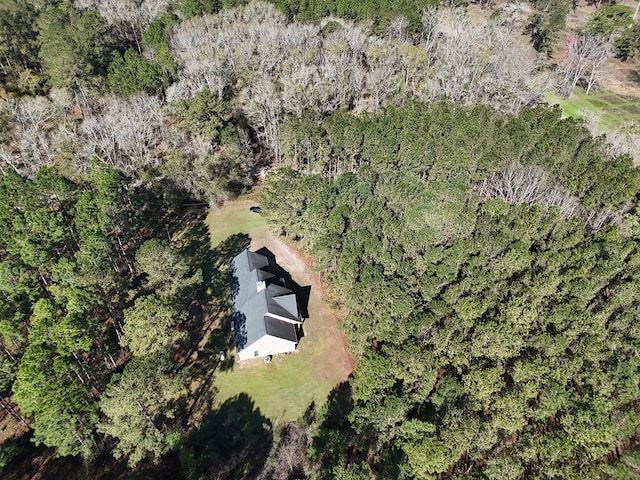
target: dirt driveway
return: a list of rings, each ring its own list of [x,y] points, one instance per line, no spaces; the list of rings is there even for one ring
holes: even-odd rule
[[[251,247],[254,251],[264,247],[270,250],[275,256],[277,263],[289,273],[295,282],[302,286],[312,285],[309,303],[309,318],[304,322],[305,336],[299,344],[299,350],[303,351],[311,346],[314,340],[322,339],[323,348],[327,353],[325,363],[327,371],[332,371],[334,378],[337,372],[341,381],[346,380],[349,374],[353,371],[355,363],[348,349],[348,343],[345,335],[338,328],[338,319],[328,307],[320,283],[318,275],[311,270],[312,260],[304,255],[300,250],[276,237],[271,231],[267,230],[264,235],[252,241]]]

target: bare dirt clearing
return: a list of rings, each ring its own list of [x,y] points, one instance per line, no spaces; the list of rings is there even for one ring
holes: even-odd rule
[[[306,336],[302,340],[299,347],[300,350],[308,348],[307,344],[321,341],[326,349],[328,356],[325,362],[325,367],[334,371],[344,381],[353,370],[355,363],[348,350],[346,336],[337,329],[338,319],[334,313],[329,310],[324,298],[325,293],[322,289],[318,274],[311,271],[309,267],[313,262],[299,250],[274,236],[271,231],[267,231],[264,240],[264,246],[274,253],[279,264],[289,272],[299,285],[312,285],[309,309],[311,318],[305,323]],[[260,248],[259,246],[252,243],[252,248]]]

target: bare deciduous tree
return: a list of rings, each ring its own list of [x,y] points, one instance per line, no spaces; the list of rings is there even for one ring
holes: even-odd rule
[[[0,170],[4,173],[5,168],[9,167],[19,174],[21,173],[15,163],[16,161],[12,152],[8,148],[3,145],[0,145]]]
[[[56,126],[64,117],[64,110],[44,97],[25,97],[3,101],[1,109],[4,114],[7,124],[4,133],[4,147],[2,155],[2,161],[16,171],[27,176],[33,176],[41,166],[51,164],[56,154]]]
[[[370,111],[411,99],[430,100],[443,97],[469,104],[484,102],[506,111],[515,112],[524,106],[536,103],[549,86],[550,76],[539,72],[539,60],[527,44],[512,41],[511,28],[490,20],[473,18],[452,9],[440,9],[427,12],[423,19],[425,27],[423,34],[414,38],[408,34],[406,20],[398,19],[391,23],[388,37],[374,35],[362,27],[342,19],[324,19],[321,26],[332,20],[336,25],[330,33],[321,33],[320,26],[291,23],[272,5],[254,0],[244,6],[214,15],[206,15],[183,22],[174,29],[170,45],[180,67],[178,82],[167,90],[169,101],[188,98],[206,87],[221,97],[229,87],[237,96],[237,104],[246,114],[261,138],[278,154],[278,131],[281,118],[291,114],[298,116],[310,108],[325,116],[341,108]]]
[[[566,52],[564,57],[557,68],[557,72],[561,75],[560,88],[560,92],[565,95],[569,95],[578,83],[584,84],[585,88],[585,93],[588,94],[592,87],[601,81],[603,72],[603,66],[609,56],[609,49],[605,40],[601,37],[589,34],[577,34],[570,37],[567,41]]]
[[[611,129],[606,132],[606,136],[610,147],[610,157],[613,158],[623,154],[628,154],[632,156],[636,165],[640,164],[640,126],[633,122],[628,122]],[[592,129],[590,125],[590,129],[594,135],[599,135],[603,133],[596,125]]]
[[[563,187],[550,180],[544,170],[539,167],[527,167],[515,163],[511,163],[482,182],[478,189],[480,195],[485,201],[492,198],[500,198],[511,204],[523,204],[523,203],[548,207],[554,206],[559,208],[565,216],[571,217],[576,215],[580,207],[579,199],[571,194]]]
[[[115,29],[121,37],[125,38],[130,41],[135,43],[141,51],[140,42],[144,31],[157,15],[168,11],[171,4],[170,0],[73,0],[77,7],[84,9],[91,8],[99,11],[100,15],[106,19]]]
[[[386,35],[374,35],[370,28],[341,19],[324,19],[318,26],[291,22],[271,4],[254,0],[245,5],[213,15],[198,16],[180,23],[173,29],[170,45],[179,67],[177,82],[167,89],[166,98],[171,102],[190,98],[200,90],[209,89],[221,99],[230,91],[235,95],[234,105],[244,112],[259,137],[279,156],[279,130],[282,119],[289,115],[299,116],[309,108],[322,117],[341,109],[369,111],[415,99],[429,101],[443,97],[469,104],[486,103],[505,111],[515,112],[524,106],[536,103],[548,87],[549,77],[538,72],[539,63],[529,46],[513,41],[512,28],[499,20],[476,19],[452,9],[429,10],[423,17],[424,31],[419,35],[409,35],[406,20],[399,18],[392,22]],[[190,149],[205,154],[194,138],[180,139],[168,131],[160,138],[159,129],[164,121],[164,106],[158,98],[142,96],[125,99],[95,97],[85,90],[52,93],[51,100],[43,98],[20,101],[3,107],[9,120],[4,136],[9,140],[2,156],[11,160],[5,164],[26,174],[64,152],[66,158],[73,158],[81,171],[93,156],[121,170],[132,172],[147,165],[159,163],[160,141],[188,155]],[[167,9],[168,1],[134,0],[73,0],[78,6],[96,8],[114,25],[136,40],[157,14]],[[328,21],[335,22],[330,32],[322,30]]]
[[[469,104],[483,102],[490,104],[501,110],[515,112],[524,106],[538,102],[551,80],[549,76],[537,72],[541,60],[531,51],[530,47],[514,39],[510,28],[491,19],[475,18],[453,9],[433,9],[427,11],[423,16],[425,46],[433,55],[433,71],[441,95],[453,100]]]
[[[280,153],[279,144],[279,128],[282,117],[282,102],[280,93],[276,84],[263,77],[260,81],[256,82],[248,92],[248,99],[246,111],[249,116],[253,120],[258,131],[266,145],[270,147],[274,153],[277,161],[279,158]]]
[[[160,101],[157,97],[140,94],[126,99],[115,97],[110,97],[103,99],[100,114],[85,118],[81,126],[81,132],[84,137],[82,155],[86,159],[95,157],[108,164],[123,171],[132,172],[150,164],[157,165],[158,158],[154,151],[160,140],[160,129],[164,122],[164,111]]]
[[[278,444],[272,449],[267,467],[258,475],[258,480],[288,480],[292,478],[300,479],[306,478],[305,471],[308,461],[306,454],[310,438],[310,428],[293,424],[288,424],[282,428]]]
[[[48,122],[60,116],[61,112],[57,110],[50,100],[44,97],[24,97],[7,100],[4,109],[9,116],[10,121],[15,122],[24,128],[30,129],[34,131],[39,131],[44,130]]]
[[[511,163],[484,180],[477,188],[481,198],[485,201],[495,198],[499,198],[512,205],[523,204],[537,205],[548,208],[557,207],[565,217],[578,218],[595,231],[610,225],[622,225],[622,212],[615,212],[607,208],[593,209],[587,209],[582,206],[579,198],[569,192],[561,185],[549,178],[545,171],[541,168],[536,166],[524,166],[517,163]]]

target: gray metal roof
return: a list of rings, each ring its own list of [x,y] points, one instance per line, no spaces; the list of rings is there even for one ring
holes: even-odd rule
[[[295,324],[266,316],[264,318],[266,329],[267,334],[273,336],[289,340],[293,342],[297,342],[298,338]]]
[[[267,297],[269,312],[288,318],[299,320],[299,315],[295,293],[294,295],[290,290],[288,294],[277,293],[281,296],[275,296],[275,289],[270,289],[270,293]],[[276,285],[272,285],[269,287],[277,287]]]
[[[270,317],[268,313],[289,319],[296,323],[300,321],[295,294],[290,290],[282,286],[270,282],[275,275],[261,269],[269,266],[268,257],[246,250],[235,257],[232,261],[229,268],[229,279],[233,308],[234,331],[237,351],[240,351],[266,335],[277,337],[296,342],[298,341],[296,326],[291,323]]]
[[[266,256],[253,252],[252,252],[247,249],[244,252],[247,256],[250,270],[261,269],[265,268],[269,266],[268,258]]]

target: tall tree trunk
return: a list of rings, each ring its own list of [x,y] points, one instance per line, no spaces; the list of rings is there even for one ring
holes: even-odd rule
[[[25,426],[30,429],[31,428],[27,421],[14,409],[10,402],[5,399],[4,397],[0,397],[0,406],[10,415],[19,422]]]

